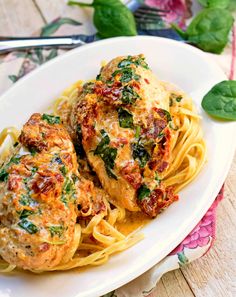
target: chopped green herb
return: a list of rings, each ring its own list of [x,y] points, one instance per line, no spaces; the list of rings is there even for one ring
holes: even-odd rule
[[[6,182],[8,179],[9,173],[7,173],[5,169],[2,169],[0,172],[0,181],[2,181]]]
[[[140,66],[146,69],[149,69],[148,64],[146,62],[144,57],[140,57],[140,55],[138,58],[136,57],[129,56],[125,59],[124,59],[118,63],[118,68],[121,68],[129,66],[132,64],[137,65],[135,66]]]
[[[98,155],[102,153],[106,146],[110,143],[110,139],[108,135],[105,130],[102,129],[100,132],[102,135],[102,139],[96,148],[94,152],[95,155]]]
[[[116,70],[112,75],[112,77],[115,77],[117,75],[121,75],[120,80],[120,82],[128,82],[132,80],[134,80],[138,81],[140,79],[140,75],[137,75],[134,70],[135,69],[130,68],[123,68]]]
[[[167,121],[168,122],[172,121],[172,118],[170,114],[167,110],[163,109],[160,110],[165,114]]]
[[[95,84],[92,82],[87,82],[89,83],[85,83],[83,86],[83,92],[86,94],[90,94],[94,92],[94,88]]]
[[[56,116],[45,114],[42,115],[42,120],[44,120],[48,122],[48,124],[60,124],[61,122],[60,117],[58,116]]]
[[[64,183],[62,192],[61,201],[66,205],[68,205],[68,202],[74,198],[75,190],[74,184],[73,180],[71,180],[68,178],[66,178]]]
[[[38,171],[38,167],[34,166],[36,167],[32,167],[31,170],[32,175],[33,174],[37,172]]]
[[[133,128],[133,115],[127,110],[120,107],[119,109],[118,107],[118,113],[119,123],[120,127],[125,128]]]
[[[94,152],[94,155],[99,155],[103,161],[104,162],[106,171],[109,177],[116,179],[118,179],[112,171],[113,168],[114,170],[115,161],[117,154],[117,149],[115,148],[109,147],[108,144],[110,143],[110,139],[108,135],[105,130],[101,130],[102,138],[102,139],[98,145]]]
[[[97,81],[102,80],[101,73],[99,73],[96,77],[96,79]]]
[[[157,172],[155,172],[155,179],[158,183],[159,185],[161,181],[161,179],[159,177]]]
[[[136,126],[135,129],[135,138],[138,139],[139,139],[141,131],[141,127],[140,126]]]
[[[38,227],[31,222],[26,219],[22,219],[18,224],[21,228],[28,232],[28,233],[33,234],[37,233],[39,231]]]
[[[64,228],[62,227],[64,226],[58,225],[59,226],[54,225],[56,226],[51,226],[50,225],[49,230],[52,238],[53,237],[56,235],[60,237],[62,236]]]
[[[150,156],[149,154],[144,147],[144,146],[138,143],[134,143],[133,145],[132,143],[133,158],[138,160],[140,167],[144,168],[146,164],[150,158]]]
[[[66,176],[67,170],[67,169],[64,164],[60,169],[61,172],[63,176]]]
[[[24,209],[20,214],[20,219],[22,219],[26,218],[34,213],[33,211]]]
[[[138,190],[137,195],[139,200],[142,200],[150,195],[151,192],[149,188],[144,184],[142,184],[140,188]]]
[[[177,97],[176,96],[176,101],[178,102],[182,102],[181,101],[183,98],[181,95]]]
[[[164,132],[160,132],[157,136],[159,138],[161,138],[165,136],[165,133]]]
[[[17,156],[13,156],[10,160],[8,164],[9,166],[11,163],[18,164],[20,163],[21,156],[15,155]]]
[[[37,152],[38,151],[34,148],[29,148],[29,150],[32,156],[35,156]]]
[[[122,91],[122,95],[121,99],[122,103],[127,104],[134,104],[137,99],[140,99],[140,97],[137,92],[135,92],[132,86],[127,85],[125,86],[124,87]]]
[[[22,194],[20,198],[19,203],[25,206],[31,206],[31,207],[36,205],[38,203],[29,196],[31,195],[28,195]]]

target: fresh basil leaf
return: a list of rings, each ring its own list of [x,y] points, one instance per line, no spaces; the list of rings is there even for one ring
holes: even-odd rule
[[[230,80],[232,81],[223,81],[217,84],[203,97],[202,104],[202,108],[210,115],[221,119],[230,120],[236,120],[236,81]]]
[[[119,109],[118,107],[118,113],[119,123],[120,127],[125,128],[133,128],[133,115],[127,110],[120,107]]]
[[[52,226],[48,227],[49,230],[52,238],[53,237],[56,235],[60,237],[62,236],[64,230],[63,226],[59,225],[54,225],[56,226]]]
[[[128,57],[124,59],[118,63],[118,68],[123,68],[129,66],[133,64],[133,65],[140,66],[146,69],[149,69],[148,64],[146,62],[144,57],[140,56],[136,57],[132,56],[128,56]]]
[[[166,118],[167,122],[173,121],[172,120],[171,114],[167,111],[168,110],[163,109],[160,108],[160,109],[164,114]]]
[[[23,194],[20,196],[19,202],[20,204],[26,206],[30,206],[32,207],[36,205],[38,203],[29,196],[31,195]]]
[[[67,170],[66,166],[64,164],[60,169],[61,172],[63,176],[66,176]]]
[[[108,135],[105,130],[101,130],[102,138],[100,142],[94,152],[94,155],[99,155],[103,161],[105,166],[106,171],[109,177],[116,179],[118,179],[112,171],[113,168],[114,170],[115,161],[117,154],[117,149],[108,146],[110,142],[110,139]]]
[[[142,184],[138,190],[137,192],[137,196],[139,200],[142,200],[150,195],[151,192],[149,188],[144,184]]]
[[[0,172],[0,181],[2,181],[6,182],[8,179],[9,173],[7,173],[5,169],[2,169]]]
[[[33,211],[24,209],[20,214],[20,219],[22,219],[26,218],[31,215],[35,213]]]
[[[100,142],[96,148],[94,152],[95,155],[100,155],[108,144],[110,143],[110,139],[108,135],[105,130],[101,129],[103,130],[100,131],[102,135],[102,138]]]
[[[224,9],[228,7],[230,3],[230,0],[198,0],[199,3],[203,6],[209,8],[211,7]]]
[[[134,17],[131,11],[119,0],[94,0],[92,4],[81,3],[76,1],[69,1],[68,4],[71,5],[87,6],[94,7],[95,11],[94,10],[93,20],[94,24],[98,31],[98,35],[103,38],[107,38],[117,36],[132,36],[137,35],[136,25]]]
[[[138,81],[140,79],[140,75],[138,75],[136,74],[134,69],[130,68],[123,68],[116,70],[112,75],[112,77],[115,77],[117,75],[121,75],[120,80],[120,82],[128,82],[132,80],[134,80]]]
[[[60,124],[61,122],[60,117],[58,116],[56,116],[45,114],[42,115],[42,120],[44,120],[48,122],[50,124]]]
[[[150,157],[149,153],[146,150],[143,145],[142,145],[138,143],[134,143],[133,145],[132,143],[133,158],[138,160],[140,167],[145,167],[146,163],[149,161]]]
[[[28,233],[33,234],[37,233],[39,231],[38,227],[31,222],[26,219],[22,219],[18,224],[21,228],[28,232]]]
[[[174,24],[173,27],[177,32],[183,38],[188,42],[195,45],[201,49],[205,51],[220,54],[223,50],[227,44],[228,40],[228,36],[233,24],[234,19],[230,13],[226,10],[218,8],[208,8],[199,12],[192,21],[185,32],[184,32]]]
[[[138,98],[139,100],[140,98],[140,97],[137,92],[135,92],[133,87],[128,85],[124,86],[124,87],[122,91],[122,95],[121,99],[122,103],[127,104],[134,104]]]

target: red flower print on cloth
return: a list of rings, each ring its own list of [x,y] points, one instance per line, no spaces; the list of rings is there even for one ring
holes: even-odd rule
[[[185,25],[185,20],[189,13],[187,5],[185,0],[145,0],[145,4],[149,6],[156,7],[162,9],[169,11],[168,12],[164,18],[163,16],[164,21],[168,23],[176,22],[177,23],[182,27],[186,26]]]
[[[192,249],[205,246],[209,243],[211,238],[214,240],[215,236],[215,224],[216,208],[218,204],[223,198],[223,190],[224,192],[223,186],[222,188],[214,202],[210,208],[198,224],[186,238],[170,253],[170,255],[174,255],[183,252],[185,248]]]

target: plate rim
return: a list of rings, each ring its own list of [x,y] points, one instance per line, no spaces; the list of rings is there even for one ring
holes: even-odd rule
[[[45,71],[49,67],[60,60],[67,59],[67,57],[71,55],[78,54],[82,51],[86,51],[88,48],[92,48],[98,45],[105,45],[109,43],[116,42],[122,42],[128,39],[133,39],[142,41],[154,39],[166,43],[170,43],[175,46],[182,47],[192,51],[196,54],[201,56],[202,59],[206,60],[207,64],[210,64],[227,79],[227,78],[222,69],[214,62],[212,58],[208,56],[205,52],[184,43],[170,39],[160,37],[148,36],[135,36],[133,37],[116,37],[98,41],[88,44],[82,46],[74,49],[57,57],[52,60],[47,62],[36,69],[22,78],[7,90],[0,96],[0,105],[2,100],[6,97],[10,96],[12,92],[22,84],[24,84],[33,77],[38,75],[38,72]],[[163,260],[166,255],[182,241],[197,224],[201,219],[209,208],[213,202],[221,187],[223,186],[219,182],[212,191],[212,199],[208,199],[202,208],[198,215],[195,215],[193,220],[191,220],[191,223],[186,224],[186,229],[182,232],[182,236],[177,239],[173,239],[167,251],[165,250],[158,254],[158,257],[153,256],[149,261],[140,267],[136,266],[134,271],[124,278],[124,277],[119,278],[110,285],[109,289],[103,288],[98,288],[95,293],[94,290],[89,290],[83,294],[79,293],[73,296],[75,297],[90,296],[98,296],[104,294],[113,290],[129,282],[137,277],[141,275],[159,262]],[[224,173],[218,176],[218,180],[224,181],[227,175],[231,165],[234,156],[234,152],[236,147],[236,138],[232,140],[232,144],[230,152],[230,155],[224,165]],[[234,130],[236,127],[236,122],[232,125],[234,125]]]

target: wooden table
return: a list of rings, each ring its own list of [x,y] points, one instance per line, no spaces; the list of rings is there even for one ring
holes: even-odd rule
[[[217,231],[217,238],[212,248],[205,256],[184,268],[170,272],[163,276],[157,286],[155,296],[160,297],[190,297],[194,296],[201,297],[230,297],[236,296],[236,199],[236,155],[227,178],[225,186],[225,198],[220,204],[218,208]],[[51,21],[59,15],[71,17],[76,19],[77,13],[77,9],[66,6],[64,0],[0,0],[0,35],[18,36],[29,35],[45,24]]]

